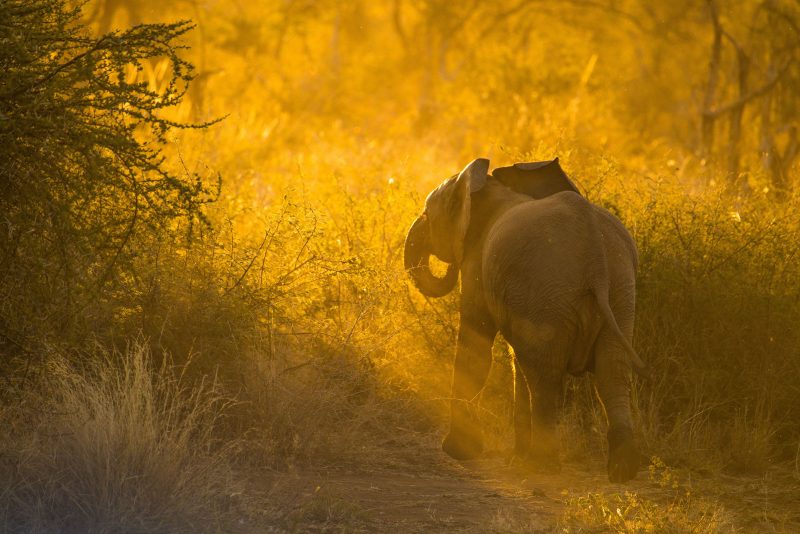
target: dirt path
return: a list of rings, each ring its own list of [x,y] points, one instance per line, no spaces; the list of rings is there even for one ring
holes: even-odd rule
[[[468,463],[454,462],[433,446],[404,452],[401,458],[391,457],[382,462],[273,475],[265,482],[270,509],[253,514],[245,523],[251,526],[262,525],[257,531],[264,532],[264,521],[273,526],[267,532],[508,532],[552,532],[563,526],[566,507],[575,506],[575,498],[591,494],[607,495],[611,501],[626,492],[635,494],[639,502],[650,503],[644,511],[654,516],[646,521],[657,521],[664,513],[684,513],[678,508],[672,511],[679,490],[651,479],[644,468],[635,481],[624,485],[611,484],[607,481],[602,464],[583,466],[566,464],[558,474],[537,474],[509,464],[499,455]],[[719,514],[719,530],[751,532],[800,532],[800,483],[788,473],[783,476],[748,478],[720,477],[691,481],[694,502],[680,503],[688,507],[707,501]],[[590,524],[600,532],[610,531],[607,524]],[[705,518],[710,512],[699,508],[698,515]]]

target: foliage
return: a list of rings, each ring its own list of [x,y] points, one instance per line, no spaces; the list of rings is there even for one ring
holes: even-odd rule
[[[796,221],[797,199],[779,206],[769,199],[754,199],[738,208],[732,206],[729,199],[712,191],[694,198],[662,190],[645,199],[647,216],[628,219],[639,243],[642,266],[639,281],[637,344],[646,359],[656,367],[658,380],[640,385],[640,406],[647,431],[653,438],[670,441],[671,451],[662,453],[691,463],[698,451],[703,451],[699,464],[710,462],[736,470],[756,472],[764,471],[773,455],[788,457],[797,437],[794,420],[797,415],[791,396],[800,375],[797,360],[798,337],[794,325],[800,292],[797,262],[799,228]]]
[[[130,276],[132,244],[142,232],[160,232],[173,227],[175,219],[204,220],[202,205],[212,199],[214,191],[198,174],[171,171],[162,150],[172,129],[188,127],[165,118],[164,113],[182,101],[193,67],[179,56],[179,39],[192,27],[188,22],[143,25],[93,38],[78,22],[80,12],[62,0],[14,0],[0,4],[0,60],[4,74],[0,83],[0,212],[4,213],[0,235],[0,333],[9,353],[24,351],[32,339],[54,331],[64,335],[91,318],[93,305],[122,276]],[[156,89],[138,78],[146,63],[160,61],[168,72],[166,83]]]

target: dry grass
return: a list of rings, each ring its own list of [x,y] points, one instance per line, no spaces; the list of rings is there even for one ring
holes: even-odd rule
[[[565,508],[560,525],[563,532],[645,532],[702,534],[729,531],[734,528],[730,515],[718,501],[693,493],[693,489],[682,481],[674,471],[657,458],[653,458],[649,471],[649,481],[661,490],[656,498],[632,491],[608,493],[592,492],[581,495],[565,495]]]
[[[77,369],[60,353],[47,354],[46,374],[34,390],[23,393],[18,406],[7,407],[3,414],[3,457],[0,490],[0,524],[6,532],[128,532],[223,531],[235,510],[233,498],[239,483],[230,465],[238,442],[219,439],[218,431],[230,403],[213,381],[189,385],[170,365],[167,357],[153,357],[142,343],[134,343],[123,353],[96,351],[83,369]]]

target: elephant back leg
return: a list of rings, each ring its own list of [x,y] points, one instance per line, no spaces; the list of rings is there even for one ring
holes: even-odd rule
[[[631,385],[631,367],[630,356],[613,328],[605,325],[601,328],[595,347],[595,383],[598,395],[605,409],[608,421],[608,474],[611,482],[624,482],[635,477],[639,464],[639,455],[634,443],[630,393]],[[631,341],[633,328],[633,303],[622,299],[611,302],[614,314],[621,331]]]

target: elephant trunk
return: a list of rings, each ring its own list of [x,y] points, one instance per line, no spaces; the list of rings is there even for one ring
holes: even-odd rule
[[[409,273],[416,286],[423,295],[430,297],[440,297],[452,292],[458,280],[458,267],[454,264],[448,264],[447,271],[444,277],[439,278],[431,272],[429,264],[431,249],[427,220],[423,216],[417,218],[409,230],[405,241],[404,258],[404,266]]]

